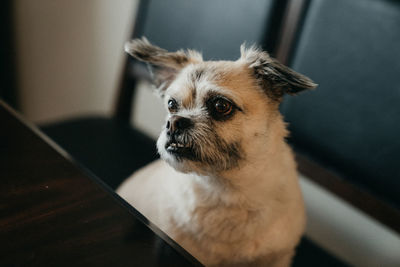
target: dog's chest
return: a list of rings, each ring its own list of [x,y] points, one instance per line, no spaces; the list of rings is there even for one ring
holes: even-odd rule
[[[249,211],[235,207],[228,207],[218,204],[214,206],[199,206],[188,212],[188,216],[185,225],[188,231],[191,232],[199,237],[211,238],[215,238],[222,242],[235,242],[243,239],[245,234],[250,234],[251,228],[254,227],[257,220],[256,215],[252,214]],[[182,222],[181,218],[176,218],[177,220]]]
[[[262,249],[260,245],[260,237],[264,236],[263,229],[265,230],[260,213],[243,208],[237,205],[226,205],[217,201],[196,201],[196,197],[183,194],[180,205],[175,209],[170,219],[168,234],[172,237],[187,250],[200,259],[206,257],[208,261],[213,259],[209,257],[215,257],[215,259],[229,259],[233,257],[241,257],[241,254],[258,254]]]

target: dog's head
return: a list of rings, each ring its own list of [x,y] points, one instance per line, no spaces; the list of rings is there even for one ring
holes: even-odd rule
[[[250,160],[263,152],[267,138],[276,135],[282,139],[287,133],[283,130],[279,133],[272,133],[274,122],[279,122],[283,125],[278,109],[279,104],[284,94],[295,94],[299,92],[316,86],[310,79],[284,66],[264,52],[254,47],[247,49],[241,46],[241,57],[236,61],[203,61],[201,54],[194,51],[185,51],[169,52],[151,44],[145,38],[134,40],[126,44],[125,50],[134,57],[149,64],[158,92],[163,99],[168,111],[167,119],[157,143],[158,150],[162,158],[179,171],[187,172],[214,173],[233,169],[239,167],[243,161]]]

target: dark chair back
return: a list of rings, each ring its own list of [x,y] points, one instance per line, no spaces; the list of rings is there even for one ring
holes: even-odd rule
[[[400,86],[399,78],[400,70],[400,2],[389,0],[360,0],[356,1],[340,0],[311,0],[309,4],[289,63],[296,70],[312,78],[319,86],[317,90],[305,93],[299,98],[287,98],[281,107],[286,119],[290,124],[291,137],[290,141],[298,152],[307,156],[363,190],[376,196],[382,201],[399,210],[400,206]],[[400,224],[392,227],[400,230]],[[400,220],[397,213],[397,225]]]
[[[205,58],[211,58],[232,59],[239,56],[239,45],[245,41],[258,43],[272,49],[278,32],[281,15],[287,1],[277,0],[257,0],[251,1],[233,0],[141,0],[139,6],[133,30],[132,38],[146,36],[153,42],[161,47],[173,50],[184,48],[195,48],[203,51]],[[115,108],[115,115],[111,117],[99,117],[87,116],[42,126],[42,128],[49,136],[67,150],[75,158],[109,185],[114,188],[131,173],[157,157],[155,143],[152,139],[130,125],[130,118],[135,88],[138,81],[149,77],[147,69],[131,57],[126,54],[126,62],[123,71]]]
[[[273,37],[267,35],[275,30],[270,28],[273,15],[273,6],[276,1],[270,0],[255,0],[251,1],[235,0],[208,0],[204,1],[190,0],[178,0],[156,1],[148,1],[146,8],[148,12],[143,22],[141,29],[137,29],[136,36],[146,36],[149,40],[166,49],[173,51],[182,48],[192,48],[203,52],[204,59],[235,59],[239,57],[239,46],[244,42],[262,44],[272,49]]]
[[[224,60],[233,60],[238,58],[240,54],[240,45],[245,42],[250,44],[256,43],[273,54],[280,27],[281,18],[285,8],[286,0],[254,0],[250,1],[236,0],[151,0],[139,2],[138,16],[132,38],[145,36],[153,43],[172,52],[181,49],[195,49],[202,52],[205,59]],[[116,116],[124,120],[129,120],[131,109],[131,100],[136,81],[135,73],[143,73],[136,65],[134,59],[129,58],[126,65],[128,70],[122,80],[122,85],[117,104]]]

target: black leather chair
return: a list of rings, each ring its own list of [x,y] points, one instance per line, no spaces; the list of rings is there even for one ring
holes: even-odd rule
[[[400,234],[400,83],[398,79],[400,71],[400,30],[400,2],[388,0],[360,0],[356,1],[338,0],[312,0],[304,2],[302,11],[291,12],[299,17],[295,24],[287,18],[286,23],[292,24],[291,29],[297,27],[297,31],[288,31],[283,34],[287,42],[277,53],[279,57],[296,70],[309,76],[319,84],[318,89],[312,92],[304,93],[301,97],[285,99],[281,109],[289,125],[291,135],[290,142],[298,155],[300,171],[315,181]]]
[[[202,51],[205,59],[234,59],[239,57],[239,47],[243,42],[256,43],[263,45],[266,49],[273,50],[275,45],[276,36],[278,32],[279,20],[284,10],[284,2],[273,0],[256,0],[249,2],[238,0],[210,0],[206,1],[184,0],[152,0],[140,2],[136,23],[132,38],[145,36],[152,42],[166,49],[175,50],[183,48],[192,48]],[[127,57],[114,114],[111,118],[97,117],[78,118],[49,125],[43,125],[42,130],[64,148],[79,162],[113,188],[117,187],[121,181],[134,171],[157,157],[154,140],[145,135],[130,125],[132,101],[137,81],[141,79],[148,79],[148,74],[144,66],[133,59]]]

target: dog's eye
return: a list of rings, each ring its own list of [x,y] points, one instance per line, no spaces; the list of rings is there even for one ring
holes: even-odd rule
[[[213,95],[215,96],[210,96],[210,97],[206,102],[206,107],[209,115],[215,120],[222,121],[230,119],[234,114],[236,110],[237,110],[241,111],[241,109],[232,101],[228,98],[224,96],[218,95]]]
[[[171,112],[176,112],[178,109],[178,105],[175,99],[172,99],[168,100],[168,110]]]
[[[214,103],[214,107],[216,112],[223,115],[227,115],[231,113],[233,109],[232,103],[225,99],[221,98],[217,99],[216,99]]]

